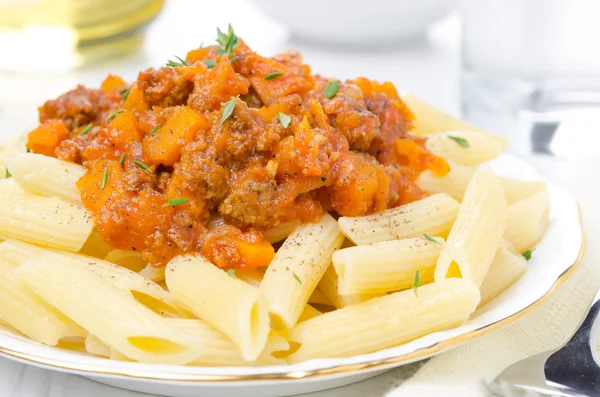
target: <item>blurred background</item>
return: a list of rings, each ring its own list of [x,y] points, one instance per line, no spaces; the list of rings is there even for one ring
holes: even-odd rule
[[[217,26],[224,28],[231,22],[237,34],[259,53],[270,55],[293,48],[300,50],[315,73],[342,78],[361,76],[394,83],[400,91],[409,91],[451,114],[463,117],[487,129],[508,135],[511,139],[510,151],[520,155],[535,154],[563,157],[593,155],[598,145],[598,133],[592,134],[600,123],[600,54],[595,39],[600,36],[600,3],[596,0],[395,0],[302,0],[231,0],[227,1],[157,0],[0,0],[0,137],[19,134],[36,124],[36,107],[81,83],[95,88],[110,71],[132,82],[139,71],[151,66],[161,66],[175,55],[184,57],[188,50],[215,42]],[[596,145],[581,145],[582,139],[595,140]]]

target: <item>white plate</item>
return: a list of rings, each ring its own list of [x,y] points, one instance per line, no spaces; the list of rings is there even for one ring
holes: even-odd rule
[[[584,250],[584,236],[581,228],[577,203],[570,194],[550,184],[551,220],[548,230],[532,256],[527,273],[504,293],[477,311],[467,324],[457,328],[431,334],[403,345],[369,354],[337,359],[320,359],[287,366],[257,367],[192,367],[165,365],[154,365],[115,361],[94,357],[81,352],[48,347],[29,340],[0,326],[0,355],[37,366],[82,375],[103,383],[137,391],[178,397],[219,396],[269,397],[305,393],[339,386],[372,377],[388,369],[432,356],[513,322],[545,301],[570,275],[578,265]],[[503,155],[490,164],[500,175],[532,180],[541,179],[531,165],[513,156]]]

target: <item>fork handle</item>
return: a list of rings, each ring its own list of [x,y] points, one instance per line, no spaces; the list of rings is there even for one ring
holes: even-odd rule
[[[544,368],[547,380],[567,387],[582,394],[592,396],[600,396],[600,369],[598,357],[595,349],[598,330],[600,323],[600,289],[595,296],[588,312],[576,332],[567,343],[548,358]]]

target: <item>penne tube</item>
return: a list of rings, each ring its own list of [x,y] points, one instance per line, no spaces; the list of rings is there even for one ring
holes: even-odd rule
[[[320,289],[317,287],[313,292],[309,298],[308,303],[313,304],[325,305],[328,306],[333,305]]]
[[[309,304],[307,304],[303,310],[298,320],[298,322],[300,322],[305,321],[318,316],[322,314],[320,311],[313,307]]]
[[[166,283],[174,298],[199,317],[223,333],[235,343],[244,359],[249,362],[257,359],[265,346],[270,329],[267,303],[261,295],[259,290],[234,277],[230,276],[201,256],[184,255],[176,257],[168,263],[166,271]]]
[[[0,193],[4,193],[21,194],[26,193],[13,178],[8,178],[6,179],[0,179]]]
[[[507,224],[504,236],[514,247],[517,252],[521,253],[531,248],[540,240],[548,226],[550,206],[548,191],[544,190],[530,197],[510,205],[507,212]]]
[[[17,330],[31,339],[52,346],[56,346],[61,338],[76,336],[84,336],[85,332],[76,324],[37,295],[13,273],[15,267],[7,261],[0,259],[0,306],[0,318]]]
[[[366,302],[327,313],[301,323],[289,332],[288,340],[300,343],[301,347],[288,358],[288,362],[294,363],[310,359],[328,357],[345,357],[372,352],[405,343],[431,333],[460,325],[467,321],[480,301],[479,288],[469,281],[461,279],[446,279],[441,281],[419,287],[417,291],[409,290],[397,292],[389,295],[375,298]]]
[[[269,334],[265,347],[256,360],[251,361],[247,361],[242,357],[236,344],[230,339],[211,325],[204,321],[199,319],[170,319],[171,324],[203,341],[205,346],[202,354],[189,364],[199,366],[233,366],[262,365],[285,365],[285,360],[274,358],[271,354],[276,351],[284,351],[289,349],[289,344],[283,337],[273,333]]]
[[[443,239],[436,239],[437,243],[422,237],[368,244],[344,249],[335,252],[333,256],[333,264],[338,277],[338,292],[343,295],[361,295],[382,293],[410,288],[413,284],[416,272],[419,271],[421,285],[426,284],[433,281],[434,271],[437,259],[442,249]]]
[[[319,222],[302,225],[293,232],[285,241],[278,251],[267,269],[260,287],[261,292],[266,298],[270,312],[278,325],[282,325],[286,328],[291,328],[295,325],[310,297],[331,262],[331,258],[335,250],[341,246],[344,238],[334,218],[328,214],[324,214]]]
[[[88,353],[100,356],[109,357],[111,348],[99,339],[92,334],[88,334],[85,338],[84,343],[85,348]]]
[[[329,266],[318,285],[318,290],[320,290],[326,298],[335,308],[339,309],[367,301],[375,297],[385,295],[385,293],[370,293],[358,295],[341,295],[338,290],[339,282],[339,277],[334,267],[335,266]]]
[[[165,281],[165,274],[166,266],[155,267],[148,263],[139,273],[142,276],[155,282]]]
[[[33,243],[75,252],[79,251],[88,238],[94,226],[91,213],[85,209],[58,199],[39,196],[31,194],[13,194],[5,192],[0,192],[0,235],[9,238],[15,238]]]
[[[85,172],[85,168],[80,165],[63,161],[55,158],[39,154],[29,153],[22,153],[9,158],[7,162],[7,166],[12,176],[24,190],[30,193],[37,194],[48,197],[56,197],[64,201],[81,206],[83,205],[81,199],[79,190],[76,186],[76,182],[82,177]]]
[[[487,167],[480,167],[474,175],[469,184],[455,222],[438,258],[435,273],[435,280],[440,281],[445,278],[452,277],[460,277],[470,281],[479,287],[493,259],[506,228],[507,206],[503,189],[497,176]]]
[[[462,201],[466,189],[476,169],[465,165],[448,161],[450,166],[450,170],[448,174],[442,177],[436,175],[429,171],[422,172],[417,181],[417,183],[421,189],[430,194],[445,193],[451,196],[458,201]],[[546,189],[546,183],[542,181],[524,181],[507,178],[499,178],[504,190],[508,205],[529,197]]]
[[[288,222],[282,222],[277,226],[273,228],[265,230],[263,234],[266,240],[272,244],[283,240],[291,234],[301,225],[301,221],[292,221]]]
[[[485,277],[480,287],[481,297],[480,307],[497,296],[511,285],[523,275],[527,269],[527,260],[520,254],[516,252],[509,242],[504,240],[500,245]]]
[[[144,269],[145,269],[148,264],[143,258],[140,252],[117,249],[113,249],[104,256],[104,260],[120,266],[138,273]]]
[[[454,162],[470,166],[479,164],[497,157],[503,150],[506,146],[506,142],[490,138],[489,134],[472,130],[454,130],[450,131],[432,134],[427,136],[426,146],[429,151],[438,156]]]
[[[104,279],[90,268],[68,260],[59,260],[51,255],[26,262],[13,270],[18,278],[27,285],[44,300],[56,308],[104,343],[134,360],[146,363],[175,364],[186,364],[202,354],[202,341],[170,325],[168,321],[135,300],[130,294]]]
[[[447,194],[436,194],[377,214],[359,217],[340,217],[338,221],[340,228],[346,237],[356,244],[360,245],[392,240],[397,240],[414,237],[419,237],[426,233],[433,235],[445,237],[450,230],[458,213],[459,203]]]
[[[263,272],[257,269],[249,270],[244,270],[240,269],[235,271],[235,275],[237,278],[253,286],[254,287],[259,288],[264,275]]]
[[[8,240],[0,244],[0,257],[18,266],[27,261],[35,260],[46,257],[51,257],[58,261],[69,261],[89,268],[101,277],[119,288],[128,292],[137,300],[152,310],[164,316],[187,317],[188,313],[179,306],[170,294],[157,284],[137,273],[99,259],[61,251],[46,249],[15,240]]]
[[[414,127],[410,132],[416,135],[427,135],[452,130],[465,130],[476,131],[487,135],[492,139],[499,142],[501,144],[506,145],[508,141],[506,137],[488,132],[481,129],[462,120],[445,113],[410,93],[404,93],[400,96],[410,110],[415,116]]]
[[[26,152],[26,135],[25,135],[4,139],[0,142],[0,180],[7,178],[8,174],[6,164],[8,159],[18,154]]]
[[[102,240],[97,231],[98,230],[93,230],[87,240],[79,251],[82,254],[99,258],[104,258],[113,249],[109,244]]]

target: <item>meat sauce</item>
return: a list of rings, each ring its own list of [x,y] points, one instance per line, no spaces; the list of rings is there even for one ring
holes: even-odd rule
[[[86,207],[95,213],[99,235],[112,247],[141,252],[154,266],[163,266],[173,257],[184,252],[200,252],[219,267],[250,269],[268,265],[274,254],[274,249],[261,232],[291,220],[316,221],[325,210],[344,216],[358,216],[381,211],[424,197],[414,181],[423,170],[430,170],[440,175],[448,172],[448,164],[425,149],[424,139],[409,135],[414,118],[391,83],[379,83],[363,78],[341,81],[313,74],[297,52],[289,52],[269,58],[256,54],[230,30],[228,35],[220,35],[220,45],[192,50],[185,59],[161,68],[144,70],[131,85],[114,75],[109,75],[98,90],[81,86],[45,103],[39,110],[40,126],[29,133],[28,146],[31,151],[84,165],[88,170],[77,184]],[[215,217],[222,217],[225,222],[213,222]]]

